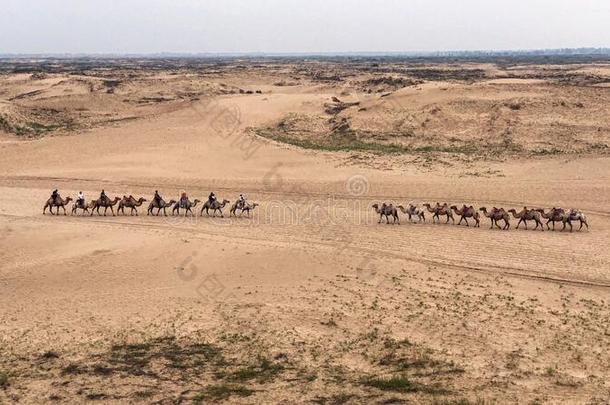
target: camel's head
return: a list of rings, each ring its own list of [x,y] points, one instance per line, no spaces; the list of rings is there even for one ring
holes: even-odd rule
[[[483,212],[487,210],[487,208],[485,207],[481,207],[480,206],[479,211],[483,211]]]
[[[457,210],[457,206],[455,205],[453,205],[449,208]],[[465,208],[465,205],[464,206]]]
[[[378,209],[379,207],[380,206],[376,203],[372,205],[373,210],[374,209]]]
[[[66,203],[71,202],[69,201],[73,201],[74,200],[70,197],[67,197],[66,199]]]
[[[176,200],[172,199],[168,202],[168,205],[175,204],[176,202]]]
[[[514,209],[509,209],[508,211],[509,213],[513,213],[516,214],[516,210]]]
[[[231,202],[230,201],[226,199],[223,199],[223,204],[227,204]]]
[[[424,207],[426,207],[430,208],[432,206],[428,203],[423,204]]]
[[[251,204],[251,208],[253,209],[258,206],[259,206],[259,204],[255,202]]]
[[[198,199],[195,199],[193,202],[193,204],[198,204],[196,203],[202,202]]]
[[[144,197],[140,197],[139,202],[141,203],[147,201]]]

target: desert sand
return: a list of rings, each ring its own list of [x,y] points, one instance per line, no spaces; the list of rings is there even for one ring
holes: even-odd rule
[[[608,403],[610,399],[610,115],[610,64],[597,61],[551,65],[485,62],[387,61],[124,61],[4,61],[0,85],[0,403],[160,402],[305,403]],[[402,213],[400,226],[380,224],[370,205],[383,202],[471,204],[477,207],[575,207],[586,212],[591,229],[571,232],[526,229],[492,230],[486,217],[479,228],[445,224],[411,224]],[[247,217],[211,218],[195,209],[196,217],[146,216],[146,208],[156,189],[168,200],[184,192],[203,201],[211,191],[233,203],[241,192],[260,205]],[[42,207],[54,187],[66,198],[82,190],[87,199],[97,198],[102,188],[110,197],[128,195],[147,198],[137,216],[42,215]]]

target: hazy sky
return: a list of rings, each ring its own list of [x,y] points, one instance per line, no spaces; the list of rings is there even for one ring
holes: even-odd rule
[[[554,48],[567,47],[610,47],[610,0],[343,0],[47,0],[0,0],[0,53],[144,53],[167,52],[306,52],[409,51]]]

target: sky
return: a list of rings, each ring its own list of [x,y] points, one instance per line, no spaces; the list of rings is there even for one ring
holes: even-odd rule
[[[441,51],[464,50],[502,50],[591,47],[610,47],[610,0],[356,0],[35,0],[0,0],[0,53],[165,53],[308,53]]]

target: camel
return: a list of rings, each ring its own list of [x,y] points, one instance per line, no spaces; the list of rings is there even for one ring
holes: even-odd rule
[[[380,216],[378,223],[381,223],[384,215],[386,218],[386,224],[389,224],[389,217],[392,216],[393,218],[393,224],[400,223],[397,208],[391,204],[387,205],[384,202],[380,208],[378,204],[373,204],[372,207]]]
[[[52,198],[49,198],[43,208],[43,216],[46,212],[46,209],[49,208],[49,212],[53,215],[59,215],[59,209],[60,207],[64,210],[64,215],[68,215],[66,213],[65,207],[72,199],[71,197],[67,197],[65,200],[63,199],[58,195],[54,202]],[[53,213],[52,209],[53,207],[57,207],[56,214]]]
[[[102,206],[104,208],[104,212],[103,215],[106,216],[107,209],[110,208],[113,216],[115,216],[114,209],[113,211],[113,206],[117,204],[121,199],[121,198],[117,196],[113,200],[109,200],[109,198],[104,199],[100,198],[94,201],[93,207],[91,208],[91,212],[90,214],[92,217],[94,209],[96,211],[98,215],[100,215],[99,210]]]
[[[465,205],[460,209],[456,208],[458,207],[454,205],[450,207],[457,215],[460,215],[460,219],[457,225],[460,225],[463,219],[466,223],[466,226],[470,226],[466,218],[473,218],[475,222],[475,227],[480,227],[480,216],[479,212],[475,210],[473,206],[468,207]]]
[[[541,217],[547,219],[546,225],[548,230],[550,230],[549,222],[553,222],[553,230],[555,230],[555,222],[559,222],[563,223],[565,214],[566,214],[564,209],[554,207],[545,214],[544,209],[535,209],[540,213]]]
[[[166,209],[176,203],[176,201],[172,199],[168,202],[166,202],[162,199],[159,200],[159,202],[153,199],[148,206],[147,215],[151,215],[154,208],[158,209],[156,215],[157,217],[162,209],[164,213],[164,216],[167,216]]]
[[[517,230],[522,222],[525,224],[525,228],[527,231],[527,221],[531,221],[531,220],[535,221],[536,225],[537,226],[533,229],[537,229],[540,225],[541,231],[545,231],[543,225],[541,221],[541,216],[539,212],[533,209],[529,209],[524,206],[522,210],[517,213],[515,209],[508,210],[508,213],[512,213],[514,218],[520,219],[518,223],[516,227]]]
[[[431,207],[429,203],[423,204],[428,210],[429,212],[433,213],[433,224],[435,221],[435,217],[440,223],[440,215],[444,215],[448,218],[445,223],[448,223],[450,218],[454,225],[455,221],[454,218],[453,213],[446,202],[442,206],[437,202],[435,207]]]
[[[197,204],[201,202],[199,199],[195,199],[192,203],[191,201],[187,199],[184,205],[182,207],[180,201],[176,202],[172,210],[172,215],[176,215],[176,211],[177,212],[179,216],[180,210],[180,208],[185,209],[185,216],[190,212],[193,217],[195,215],[191,209],[197,206]]]
[[[589,229],[586,216],[582,211],[578,210],[572,209],[568,212],[561,208],[557,208],[553,207],[548,213],[545,213],[543,209],[537,209],[537,210],[543,218],[547,219],[546,226],[547,224],[547,229],[550,229],[549,222],[553,222],[553,230],[555,230],[555,222],[560,222],[563,224],[562,231],[566,229],[566,224],[570,225],[570,231],[573,232],[573,227],[571,222],[576,220],[580,221],[580,225],[579,230],[582,230],[583,223]]]
[[[425,214],[424,210],[421,209],[412,204],[409,204],[408,208],[406,209],[401,205],[400,204],[397,208],[399,209],[404,213],[408,215],[409,219],[409,221],[412,221],[412,217],[414,216],[418,218],[418,222],[425,222]]]
[[[222,209],[231,201],[224,199],[221,204],[216,200],[211,203],[210,203],[209,199],[204,205],[201,210],[200,216],[201,214],[202,216],[204,209],[209,217],[209,209],[213,209],[213,216],[216,216],[216,211],[220,211],[220,216],[224,218],[224,216],[222,212]]]
[[[123,199],[119,203],[117,210],[117,215],[121,213],[125,215],[124,211],[125,207],[131,208],[130,215],[133,215],[135,210],[135,215],[138,216],[138,212],[136,207],[140,206],[147,200],[141,196],[137,201],[131,194],[129,197],[123,195]]]
[[[242,208],[238,207],[238,202],[235,202],[231,207],[230,212],[230,216],[232,215],[236,216],[235,212],[239,209],[240,211],[241,209],[240,216],[242,216],[243,212],[247,212],[247,216],[250,217],[250,211],[255,209],[259,204],[257,203],[253,203],[251,204],[246,202]]]
[[[503,208],[497,209],[499,208],[493,207],[489,214],[486,207],[482,207],[478,210],[482,211],[485,216],[491,220],[491,224],[490,229],[492,229],[494,225],[500,229],[508,230],[510,227],[510,217],[508,213]],[[501,229],[497,222],[500,220],[504,220],[505,224]]]
[[[571,233],[573,229],[571,221],[576,221],[576,220],[580,221],[580,225],[579,230],[581,230],[584,223],[584,225],[586,225],[588,231],[589,228],[586,216],[582,211],[578,210],[572,209],[564,218],[562,231],[563,229],[564,231],[566,223],[570,225],[570,231]]]
[[[72,206],[71,215],[75,215],[75,214],[78,208],[79,209],[83,210],[82,214],[89,213],[89,209],[93,210],[95,203],[94,199],[87,204],[80,205],[76,202],[74,202]]]

